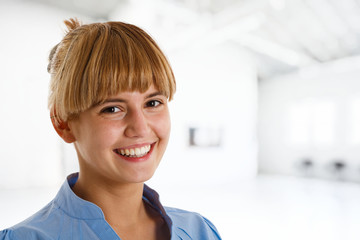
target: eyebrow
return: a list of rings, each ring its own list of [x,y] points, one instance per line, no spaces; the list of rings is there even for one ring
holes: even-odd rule
[[[161,95],[164,96],[166,96],[164,94],[158,91],[159,92],[155,92],[150,94],[145,97],[145,99],[150,98]]]
[[[109,98],[98,104],[95,105],[97,105],[106,103],[119,102],[124,102],[124,103],[128,102],[127,100],[120,98]],[[146,99],[161,95],[162,96],[166,96],[163,93],[159,92],[156,92],[148,94],[145,98]]]

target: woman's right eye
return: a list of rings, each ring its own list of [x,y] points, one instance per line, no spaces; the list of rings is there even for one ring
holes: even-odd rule
[[[101,113],[115,113],[121,111],[120,108],[112,106],[113,107],[107,107],[101,110]]]

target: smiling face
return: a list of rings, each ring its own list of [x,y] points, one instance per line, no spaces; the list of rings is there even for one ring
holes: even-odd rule
[[[80,174],[90,176],[95,179],[103,179],[107,181],[114,181],[120,183],[136,183],[143,182],[151,178],[155,171],[164,153],[168,142],[170,131],[170,120],[167,101],[167,98],[158,91],[155,87],[151,86],[148,90],[142,93],[136,91],[132,92],[122,92],[105,100],[104,102],[93,107],[79,114],[78,118],[68,122],[68,134],[72,138],[69,142],[74,142],[75,147],[78,155],[80,166]]]

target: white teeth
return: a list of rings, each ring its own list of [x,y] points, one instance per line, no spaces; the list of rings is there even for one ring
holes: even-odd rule
[[[136,155],[140,155],[140,149],[139,148],[135,148],[135,153]]]
[[[117,152],[120,153],[122,155],[132,157],[141,157],[145,155],[150,151],[151,147],[152,146],[148,145],[140,148],[128,149],[121,149]]]

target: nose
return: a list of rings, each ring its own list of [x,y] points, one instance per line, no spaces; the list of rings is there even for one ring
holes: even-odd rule
[[[138,137],[145,137],[149,132],[149,127],[147,119],[142,110],[135,110],[133,111],[128,112],[127,119],[127,125],[125,131],[125,136],[133,138]]]

